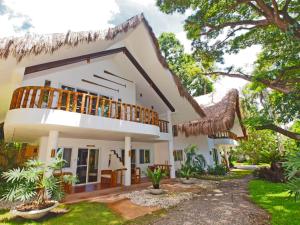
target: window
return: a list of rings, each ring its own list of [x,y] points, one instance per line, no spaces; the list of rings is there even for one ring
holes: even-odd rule
[[[139,150],[140,156],[140,164],[145,164],[150,163],[150,151],[149,149],[143,150],[145,149],[141,149]]]
[[[183,150],[174,150],[173,155],[174,153],[174,161],[183,161]]]
[[[50,87],[51,85],[51,81],[49,80],[45,80],[44,85],[44,87]]]
[[[70,168],[71,166],[71,162],[72,148],[63,148],[62,150],[63,158],[65,161],[64,168]],[[56,151],[58,152],[61,148],[60,148]]]

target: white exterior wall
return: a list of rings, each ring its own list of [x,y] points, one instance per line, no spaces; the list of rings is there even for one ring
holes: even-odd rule
[[[24,76],[24,80],[22,82],[22,86],[44,86],[45,80],[51,80],[51,87],[61,88],[61,85],[64,85],[107,96],[111,97],[115,100],[121,98],[123,102],[130,104],[136,104],[136,88],[134,83],[115,77],[108,75],[102,71],[107,70],[113,73],[118,74],[128,79],[130,79],[122,72],[119,69],[111,60],[105,60],[86,64],[79,64],[67,67],[59,67],[58,69],[54,69],[46,71],[38,72]],[[80,81],[84,79],[119,90],[119,92],[115,91],[102,87]],[[114,81],[126,85],[126,87],[121,86],[108,81],[93,77],[94,74]]]
[[[64,171],[73,172],[71,173],[76,174],[77,164],[78,149],[80,148],[99,149],[99,166],[98,164],[99,173],[100,175],[100,170],[108,169],[109,158],[110,150],[116,150],[121,157],[121,149],[125,149],[125,141],[94,140],[84,139],[62,138],[58,138],[58,148],[72,148],[71,164],[70,168],[64,168]],[[145,176],[148,166],[154,163],[154,143],[136,142],[132,142],[131,148],[136,150],[136,166],[141,168],[142,175]],[[150,164],[139,164],[139,149],[150,149]],[[48,137],[41,137],[40,141],[39,152],[39,159],[42,160],[46,159],[46,153],[47,143]]]
[[[197,145],[198,149],[198,154],[202,154],[205,158],[208,165],[214,165],[212,153],[211,155],[210,152],[214,146],[213,140],[209,139],[208,137],[203,135],[186,137],[184,135],[180,134],[179,133],[177,137],[174,137],[174,150],[183,150],[190,145],[193,144]],[[180,166],[181,162],[176,161],[175,164],[175,166],[176,170],[180,168]]]

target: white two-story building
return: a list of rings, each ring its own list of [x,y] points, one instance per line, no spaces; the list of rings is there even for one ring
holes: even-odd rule
[[[204,155],[208,163],[213,165],[213,157],[219,154],[218,147],[235,144],[231,141],[247,135],[241,124],[237,90],[230,91],[219,103],[208,103],[200,99],[194,100],[183,87],[176,75],[172,74],[160,52],[155,36],[143,15],[138,15],[116,27],[104,32],[100,31],[45,35],[29,35],[22,37],[0,39],[0,123],[3,127],[5,140],[25,142],[38,147],[38,159],[48,163],[54,157],[58,148],[63,148],[64,158],[67,162],[65,170],[77,175],[79,185],[101,182],[101,176],[110,176],[100,171],[123,169],[123,185],[131,185],[134,168],[140,168],[143,177],[149,165],[166,165],[170,167],[170,177],[175,177],[175,173],[184,157],[182,150],[191,144],[197,144],[199,153]]]

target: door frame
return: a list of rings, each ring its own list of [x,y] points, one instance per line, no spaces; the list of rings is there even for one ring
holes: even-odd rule
[[[86,182],[84,183],[76,184],[75,182],[75,186],[80,186],[84,185],[100,183],[99,182],[100,173],[99,175],[100,167],[100,157],[101,155],[100,148],[94,147],[78,147],[77,150],[76,162],[75,173],[77,176],[77,170],[78,166],[77,161],[78,163],[78,153],[80,149],[87,149],[88,151],[87,159],[87,163],[86,168],[87,168],[86,173]],[[97,181],[93,182],[88,182],[89,163],[90,150],[92,150],[93,149],[98,150],[98,166],[97,171],[98,169],[97,176]]]

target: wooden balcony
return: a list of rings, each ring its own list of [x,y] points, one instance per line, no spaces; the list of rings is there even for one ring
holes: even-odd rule
[[[25,87],[21,87],[15,90],[13,94],[10,109],[29,108],[33,108],[54,109],[85,114],[110,118],[115,119],[124,120],[146,124],[154,125],[160,127],[161,132],[168,132],[167,121],[163,121],[159,120],[158,113],[148,108],[142,106],[129,104],[117,101],[100,96],[91,95],[89,94],[60,89],[50,87],[34,86],[27,86]]]

